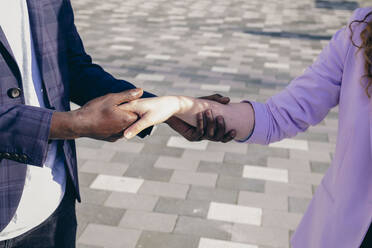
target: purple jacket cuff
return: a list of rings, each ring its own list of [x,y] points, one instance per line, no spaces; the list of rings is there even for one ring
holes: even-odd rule
[[[249,102],[252,106],[254,110],[255,120],[254,127],[252,132],[245,140],[237,141],[240,142],[244,142],[254,144],[261,144],[265,145],[268,144],[267,133],[268,135],[268,119],[269,121],[266,105],[263,103],[261,103],[249,101],[243,101],[245,102]]]

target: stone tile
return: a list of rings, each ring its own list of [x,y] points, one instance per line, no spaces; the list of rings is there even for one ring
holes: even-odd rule
[[[278,248],[289,248],[289,231],[284,229],[275,228],[267,227],[259,227],[250,225],[238,224],[234,224],[232,231],[232,241],[239,242],[244,242],[253,244],[264,245],[270,246]]]
[[[187,199],[198,200],[202,200],[219,202],[228,203],[233,203],[233,204],[237,203],[238,193],[238,191],[232,190],[220,189],[216,189],[208,187],[195,186],[191,186],[190,193],[189,191]]]
[[[259,179],[272,181],[283,182],[288,182],[288,171],[284,169],[265,168],[257,166],[245,166],[244,169],[243,173],[243,177],[248,178]]]
[[[300,159],[314,161],[329,163],[331,162],[330,152],[329,154],[329,152],[319,151],[320,152],[312,151],[306,151],[294,150],[290,150],[290,158],[293,159]]]
[[[110,194],[110,192],[100,190],[92,189],[88,187],[82,187],[81,185],[80,189],[81,197],[83,199],[81,199],[83,203],[94,204],[103,204],[109,196]]]
[[[292,149],[299,150],[307,151],[309,150],[309,146],[307,141],[306,140],[288,139],[284,139],[284,140],[270,144],[269,146],[272,147],[288,149]]]
[[[306,172],[310,172],[310,165],[309,161],[304,160],[290,159],[277,158],[273,157],[269,157],[267,162],[267,166],[271,168],[286,169],[296,171]]]
[[[89,173],[79,172],[79,181],[80,187],[89,187],[96,178],[98,175],[94,173],[93,175],[93,173]]]
[[[141,231],[137,230],[130,229],[126,229],[104,225],[89,224],[84,232],[77,242],[88,245],[96,245],[104,247],[120,248],[118,247],[134,248],[141,234]]]
[[[330,165],[329,163],[325,163],[312,161],[310,164],[311,172],[316,173],[325,174],[328,169]]]
[[[287,211],[288,209],[288,197],[284,195],[272,195],[260,193],[250,192],[244,191],[240,191],[239,196],[238,204],[241,205],[255,207],[266,209],[273,209]]]
[[[243,166],[241,165],[230,164],[224,163],[209,162],[205,161],[201,161],[199,164],[197,171],[200,172],[208,173],[212,173],[234,177],[241,177],[241,176],[243,172]]]
[[[125,174],[125,176],[137,178],[141,178],[147,180],[155,181],[168,182],[172,176],[173,170],[168,169],[156,168],[155,168],[151,165],[154,163],[150,163],[146,165],[139,164],[137,160],[134,164],[129,167]]]
[[[294,171],[290,171],[289,174],[289,181],[290,183],[299,184],[310,184],[319,185],[321,182],[324,176],[323,174],[313,173],[307,173]]]
[[[136,142],[131,142],[124,140],[121,140],[117,141],[115,143],[105,142],[103,146],[104,149],[112,150],[120,152],[121,152],[140,153],[143,148],[145,144]]]
[[[166,78],[162,75],[152,74],[138,74],[136,78],[137,79],[145,81],[155,81],[159,82],[164,80]]]
[[[155,168],[171,169],[176,170],[190,171],[194,171],[198,168],[199,162],[198,160],[189,160],[178,158],[164,156],[160,156],[154,165]]]
[[[201,186],[214,187],[216,184],[217,179],[218,175],[217,174],[207,173],[200,173],[181,171],[175,171],[172,176],[170,180],[171,183],[186,184],[196,185]]]
[[[195,217],[206,218],[209,207],[209,201],[195,200],[181,200],[170,198],[165,198],[161,197],[159,200],[155,209],[156,212],[186,216]]]
[[[115,192],[111,193],[106,201],[105,201],[104,205],[110,207],[118,208],[135,210],[148,211],[152,211],[154,208],[158,200],[158,196],[151,196],[134,194],[130,193]]]
[[[176,184],[151,181],[146,180],[139,191],[139,194],[158,196],[165,197],[169,197],[181,199],[185,199],[187,193],[189,189],[189,185]]]
[[[175,226],[177,218],[177,215],[173,215],[160,213],[155,213],[133,210],[127,210],[119,225],[120,227],[137,229],[141,230],[145,230],[161,232],[168,232],[168,233],[172,232]]]
[[[213,162],[222,162],[224,157],[224,153],[222,152],[203,151],[191,150],[185,150],[185,151],[182,156],[183,159],[193,160],[197,160]]]
[[[264,193],[265,189],[265,181],[257,179],[244,178],[238,177],[233,177],[221,175],[218,177],[217,186],[219,188],[234,190],[244,190],[248,191]]]
[[[202,90],[207,90],[219,92],[229,92],[231,87],[232,86],[226,85],[218,85],[202,84],[201,87]]]
[[[98,161],[109,162],[115,154],[115,152],[111,150],[97,149],[79,146],[78,148],[77,146],[77,155],[79,159],[83,159],[92,160]]]
[[[258,248],[258,246],[257,245],[253,245],[240,243],[233,242],[221,240],[211,239],[205,238],[201,238],[199,244],[198,248]]]
[[[121,176],[125,173],[129,166],[126,164],[116,163],[112,163],[100,161],[91,160],[87,160],[83,165],[80,170],[80,171],[90,173],[103,174],[110,175]]]
[[[86,222],[105,225],[116,226],[118,225],[121,218],[124,214],[125,210],[121,209],[117,209],[108,207],[105,207],[98,205],[83,203],[79,204],[77,204],[76,209],[77,214],[78,218],[78,222]]]
[[[288,201],[289,203],[289,212],[298,213],[304,214],[308,207],[308,206],[310,203],[311,199],[309,198],[290,197],[289,197]]]
[[[180,216],[175,229],[174,233],[179,234],[184,234],[189,235],[200,236],[210,238],[227,240],[231,237],[230,233],[231,233],[232,224],[220,221],[208,220],[198,218],[190,217]]]
[[[174,234],[163,233],[161,232],[143,231],[141,236],[137,244],[136,248],[170,248],[197,248],[199,238],[195,236],[190,235]]]
[[[272,227],[279,228],[283,229],[296,230],[296,229],[302,218],[302,214],[294,213],[289,213],[286,211],[275,210],[263,209],[263,213],[262,224],[263,227]]]
[[[209,142],[208,145],[208,151],[223,152],[237,153],[242,154],[246,154],[247,152],[247,148],[248,148],[247,144],[241,143],[229,142],[231,143],[225,143]]]
[[[144,180],[135,178],[123,177],[104,175],[99,175],[91,185],[90,187],[94,189],[99,189],[104,190],[121,192],[136,193],[144,182]]]
[[[273,182],[267,181],[265,187],[266,191],[264,192],[271,195],[284,195],[298,197],[312,197],[312,194],[311,185],[307,184],[282,183],[278,182]]]
[[[219,203],[215,202],[211,202],[207,217],[208,219],[217,220],[236,223],[240,223],[254,225],[261,225],[262,213],[262,209],[260,208],[242,206],[229,204]]]
[[[207,144],[208,146],[208,141],[203,141],[195,143],[196,142],[191,142],[182,137],[178,136],[171,136],[167,143],[167,146],[172,147],[182,148],[185,149],[202,150],[202,151],[206,150]]]

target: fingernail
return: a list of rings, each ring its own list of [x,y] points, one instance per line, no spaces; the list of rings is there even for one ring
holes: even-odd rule
[[[126,139],[131,139],[133,135],[131,132],[126,132],[124,136],[125,136]]]

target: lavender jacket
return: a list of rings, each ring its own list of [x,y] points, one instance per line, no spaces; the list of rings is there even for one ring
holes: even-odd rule
[[[325,175],[291,241],[293,248],[354,248],[359,247],[371,223],[372,210],[372,99],[368,98],[361,83],[361,77],[365,74],[363,52],[357,53],[357,48],[353,46],[350,40],[351,33],[346,26],[335,34],[329,44],[321,53],[315,63],[306,70],[304,74],[296,79],[283,91],[273,96],[265,103],[252,102],[255,112],[255,129],[248,143],[268,144],[304,131],[311,125],[315,125],[322,121],[332,107],[339,105],[339,125],[335,156],[331,166]],[[372,11],[372,7],[356,10],[351,20],[362,20],[368,12]],[[357,44],[361,44],[360,33],[366,24],[353,25],[354,34],[353,39]]]

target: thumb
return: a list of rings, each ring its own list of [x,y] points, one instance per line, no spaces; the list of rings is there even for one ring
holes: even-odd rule
[[[136,121],[138,122],[136,122],[126,129],[124,133],[124,137],[127,139],[131,139],[143,130],[153,125],[153,124],[149,118],[145,115],[146,116],[140,117],[142,118]]]
[[[143,90],[138,88],[139,89],[133,89],[117,93],[113,93],[111,96],[114,103],[114,104],[118,105],[123,103],[125,102],[129,102],[135,100],[139,98],[143,95]]]

